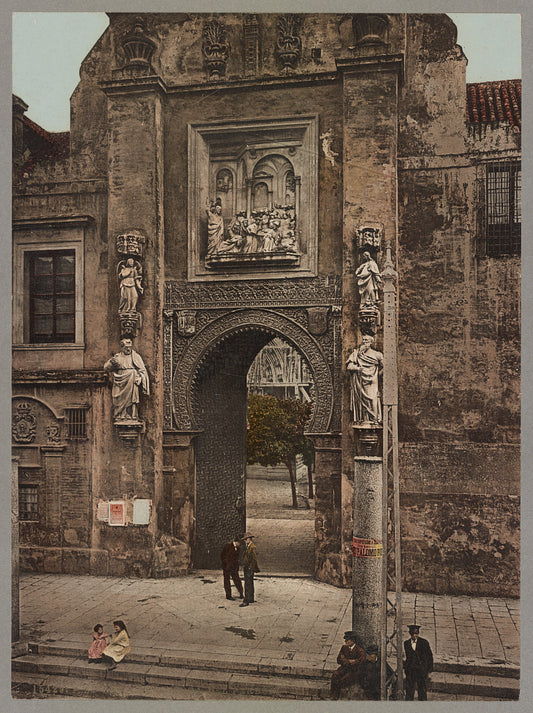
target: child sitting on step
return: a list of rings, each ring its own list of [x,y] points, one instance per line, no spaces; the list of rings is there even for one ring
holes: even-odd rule
[[[103,632],[103,627],[100,623],[94,626],[93,633],[93,641],[88,651],[88,663],[103,662],[102,654],[107,645],[107,640],[110,636]]]

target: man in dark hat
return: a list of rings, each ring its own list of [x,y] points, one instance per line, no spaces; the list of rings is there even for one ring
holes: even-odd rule
[[[247,606],[255,601],[254,582],[254,573],[260,572],[257,562],[257,556],[255,544],[253,542],[253,535],[247,531],[243,536],[242,539],[245,543],[246,547],[243,564],[244,582],[244,599],[241,607]]]
[[[356,634],[353,630],[344,633],[345,644],[341,648],[337,660],[339,667],[332,675],[330,688],[332,700],[339,700],[341,688],[352,685],[358,681],[359,668],[365,660],[365,653],[363,649],[356,644]]]
[[[406,700],[414,700],[415,686],[418,691],[418,700],[423,701],[427,701],[427,676],[433,671],[433,657],[430,645],[426,639],[419,637],[420,626],[416,625],[412,625],[408,627],[410,638],[404,642],[404,649],[406,658],[404,662]]]
[[[242,582],[239,575],[239,558],[240,546],[238,538],[236,536],[232,541],[225,544],[221,552],[221,558],[223,573],[224,589],[226,594],[226,598],[230,600],[234,599],[231,594],[231,583],[230,579],[232,579],[241,599],[243,598],[243,589]]]

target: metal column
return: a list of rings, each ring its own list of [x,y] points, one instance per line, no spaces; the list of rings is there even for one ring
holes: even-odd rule
[[[383,440],[382,539],[383,543],[382,574],[381,679],[381,699],[385,700],[390,697],[393,687],[396,687],[396,699],[403,700],[403,692],[401,590],[402,586],[401,563],[398,440],[398,390],[397,367],[396,282],[397,275],[392,261],[390,243],[386,249],[386,258],[382,274],[384,303],[383,350],[384,359],[383,370]]]

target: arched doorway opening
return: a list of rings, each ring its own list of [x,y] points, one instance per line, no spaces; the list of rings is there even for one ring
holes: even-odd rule
[[[298,453],[291,463],[291,474],[285,462],[268,465],[248,462],[246,472],[246,530],[256,534],[256,544],[260,550],[262,570],[272,573],[307,575],[314,574],[315,483],[313,477],[313,449],[309,439],[303,453]],[[272,398],[310,403],[314,401],[314,385],[308,364],[300,352],[281,338],[277,336],[261,350],[250,367],[247,379],[249,398],[249,408],[263,408]]]
[[[246,453],[247,373],[258,353],[274,338],[280,336],[303,356],[313,377],[316,397],[310,422],[310,431],[327,431],[333,405],[333,394],[331,369],[316,340],[298,323],[279,314],[265,310],[240,310],[226,315],[212,322],[192,340],[181,361],[180,376],[175,375],[175,410],[187,408],[192,427],[200,433],[195,442],[196,477],[194,566],[200,568],[218,568],[221,545],[236,534],[241,534],[246,529]]]

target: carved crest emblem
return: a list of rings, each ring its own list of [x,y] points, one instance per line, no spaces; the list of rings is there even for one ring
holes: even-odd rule
[[[36,419],[32,412],[32,408],[30,402],[22,402],[17,405],[16,412],[13,416],[12,433],[13,440],[18,443],[30,443],[35,440],[36,424]]]
[[[329,307],[315,307],[311,308],[308,308],[308,328],[310,333],[316,336],[322,335],[327,331],[328,325],[328,317]]]
[[[380,251],[383,234],[383,226],[379,223],[366,223],[358,226],[356,230],[357,244],[359,249],[366,247],[370,247]]]
[[[60,443],[60,426],[55,424],[47,426],[46,431],[49,443]]]
[[[196,330],[196,310],[182,310],[177,312],[176,318],[177,320],[177,327],[178,333],[182,336],[190,336],[194,334]]]

